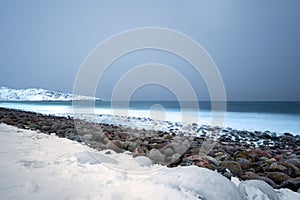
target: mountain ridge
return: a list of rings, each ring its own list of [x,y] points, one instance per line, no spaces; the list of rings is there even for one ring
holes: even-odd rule
[[[15,89],[10,88],[2,86],[0,88],[0,101],[62,101],[83,100],[100,100],[99,98],[86,96],[82,95],[75,95],[68,93],[66,93],[38,88]]]

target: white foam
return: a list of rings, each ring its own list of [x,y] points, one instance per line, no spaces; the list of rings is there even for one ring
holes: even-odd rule
[[[294,114],[285,114],[263,113],[237,112],[228,112],[227,111],[223,127],[229,127],[240,130],[253,130],[264,131],[268,130],[272,132],[283,133],[288,132],[295,134],[300,134],[300,128],[299,123],[300,119],[300,115]],[[161,116],[165,116],[165,121],[174,122],[172,123],[179,122],[180,124],[197,123],[200,125],[210,125],[212,121],[212,113],[205,110],[201,110],[200,113],[193,112],[185,113],[184,114],[180,111],[176,110],[166,111],[156,111],[156,115],[151,115],[151,110],[142,110],[132,109],[128,110],[104,108],[96,108],[93,110],[89,110],[81,109],[82,113],[104,115],[98,119],[104,122],[118,125],[120,124],[134,126],[138,128],[144,128],[150,125],[149,124],[143,125],[143,122],[135,119],[130,122],[119,118],[113,118],[109,115],[118,115],[120,116],[125,115],[134,118],[153,118],[161,112]],[[30,104],[18,102],[1,102],[0,105],[2,107],[38,112],[46,114],[67,115],[73,115],[73,108],[69,105]],[[76,109],[77,113],[80,109]],[[167,125],[163,125],[164,128]]]

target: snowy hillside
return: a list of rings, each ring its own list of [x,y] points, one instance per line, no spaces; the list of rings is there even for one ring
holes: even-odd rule
[[[73,94],[64,93],[53,91],[38,88],[18,89],[12,89],[4,87],[0,87],[0,101],[68,101],[73,100]],[[98,98],[84,96],[80,95],[76,95],[76,100],[91,100],[93,99],[98,100]]]

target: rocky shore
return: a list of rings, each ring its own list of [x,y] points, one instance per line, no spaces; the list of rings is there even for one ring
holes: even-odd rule
[[[192,124],[190,129],[197,129],[198,135],[194,136],[188,133],[179,133],[175,130],[163,131],[155,131],[143,129],[136,129],[128,127],[97,123],[93,123],[69,117],[61,117],[17,110],[0,108],[0,122],[3,123],[25,129],[37,130],[46,134],[55,134],[60,137],[64,137],[82,143],[99,150],[110,149],[120,153],[127,151],[131,153],[134,157],[141,156],[147,156],[154,163],[162,164],[171,167],[193,165],[206,168],[217,171],[229,179],[234,176],[242,180],[262,180],[266,182],[274,188],[287,188],[300,193],[300,136],[287,133],[280,135],[266,131],[265,132],[255,131],[242,131],[234,130],[229,128],[223,129],[216,127],[202,126],[199,128],[197,124]],[[201,147],[206,141],[207,135],[215,135],[216,142],[213,148],[206,155],[201,154]]]

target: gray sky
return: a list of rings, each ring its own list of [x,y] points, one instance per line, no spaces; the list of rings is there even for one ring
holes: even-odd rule
[[[144,1],[138,0],[126,1],[64,1],[60,0],[46,1],[30,0],[26,1],[2,0],[0,4],[0,85],[15,88],[37,87],[68,92],[72,92],[73,85],[77,71],[84,59],[95,46],[110,36],[129,29],[143,27],[162,27],[177,30],[192,37],[206,49],[220,70],[225,86],[228,100],[300,100],[300,1],[296,0],[281,1],[277,0],[229,1]],[[145,50],[132,53],[124,56],[112,64],[99,84],[97,96],[105,100],[109,99],[113,88],[120,77],[134,66],[150,62],[166,64],[173,67],[189,80],[200,100],[209,100],[207,89],[201,77],[197,75],[191,66],[182,59],[172,54],[155,50]],[[156,85],[141,87],[133,94],[133,99],[171,99],[175,96],[167,90]]]

